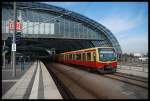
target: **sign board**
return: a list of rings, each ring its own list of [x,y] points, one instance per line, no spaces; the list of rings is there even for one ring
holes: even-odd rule
[[[17,22],[16,25],[16,30],[21,30],[22,28],[22,24],[19,22]],[[9,28],[10,30],[14,30],[14,22],[12,21],[10,22],[9,23]]]
[[[16,51],[16,44],[13,43],[12,46],[12,51]]]

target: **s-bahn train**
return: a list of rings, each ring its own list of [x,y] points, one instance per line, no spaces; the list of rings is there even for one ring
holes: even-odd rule
[[[70,64],[79,65],[84,68],[95,70],[101,73],[112,73],[116,72],[117,64],[117,53],[116,55],[115,51],[113,47],[93,47],[95,48],[90,48],[81,50],[73,51],[61,53],[56,55],[56,59],[59,63],[60,62],[67,64]]]

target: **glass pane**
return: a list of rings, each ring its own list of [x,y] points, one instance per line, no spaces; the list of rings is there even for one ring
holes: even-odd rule
[[[33,34],[33,24],[34,23],[30,22],[28,24],[27,30],[28,28],[28,34]]]
[[[34,22],[34,34],[39,34],[39,24],[38,26],[39,23],[38,22]]]
[[[6,33],[9,33],[9,23],[10,22],[6,21],[6,27],[5,25],[6,29]]]
[[[49,26],[50,24],[49,23],[45,23],[45,34],[49,34]]]
[[[27,27],[26,29],[27,25],[27,22],[23,22],[23,29],[22,30],[24,34],[27,34]]]
[[[90,61],[91,61],[91,53],[87,53],[87,60]]]
[[[44,32],[44,23],[41,23],[40,26],[40,34],[43,34]]]
[[[116,56],[115,52],[113,48],[99,48],[99,52],[100,56],[99,55],[100,59],[98,60],[105,61],[112,61],[116,60]]]
[[[51,23],[50,26],[50,34],[54,34],[55,33],[54,30],[54,26],[55,28],[54,23]]]

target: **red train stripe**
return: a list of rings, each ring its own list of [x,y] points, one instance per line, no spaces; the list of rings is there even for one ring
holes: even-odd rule
[[[87,68],[85,67],[90,68],[97,69],[98,68],[102,68],[106,65],[110,65],[113,67],[111,68],[116,68],[117,66],[117,62],[116,61],[114,62],[106,63],[102,62],[104,63],[101,62],[89,61],[84,62],[79,60],[66,60],[61,62],[67,63],[79,65],[86,66],[83,68]]]

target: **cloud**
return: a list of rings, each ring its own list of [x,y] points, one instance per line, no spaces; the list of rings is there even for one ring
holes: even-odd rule
[[[138,14],[134,14],[134,16],[128,15],[129,16],[125,16],[117,14],[113,15],[109,15],[109,17],[104,18],[106,19],[100,19],[102,20],[98,22],[100,23],[110,30],[117,38],[121,46],[123,53],[133,53],[137,52],[140,53],[144,53],[148,51],[148,41],[147,34],[137,33],[138,32],[134,30],[139,30],[141,29],[137,29],[137,28],[141,28],[142,31],[143,28],[138,26],[144,25],[143,24],[143,22],[146,23],[144,22],[146,17],[142,15],[145,12],[141,11],[140,10]],[[145,33],[148,33],[146,30]]]
[[[120,40],[120,44],[122,48],[124,54],[125,53],[134,53],[138,52],[139,53],[143,53],[148,52],[148,37],[130,37],[132,38],[123,39],[125,40]]]
[[[108,15],[110,16],[104,19],[102,19],[98,22],[105,26],[109,29],[115,34],[119,34],[120,33],[134,28],[138,26],[142,23],[143,19],[143,14],[142,16],[143,12],[138,11],[140,12],[135,16],[132,17],[128,16],[121,15],[117,14],[116,17],[113,13],[113,15]]]

